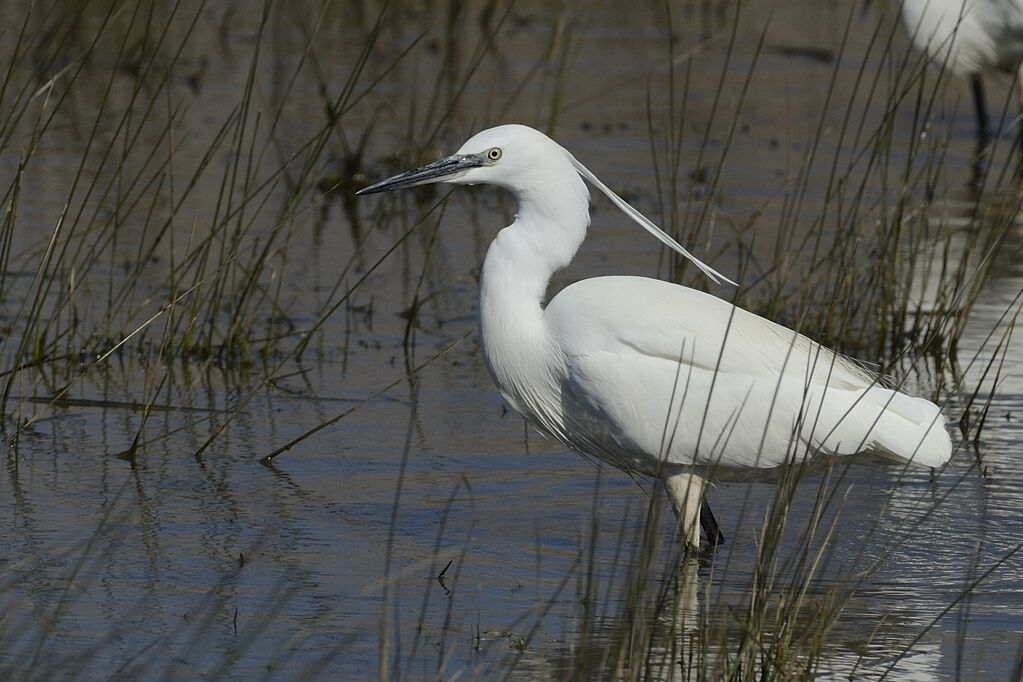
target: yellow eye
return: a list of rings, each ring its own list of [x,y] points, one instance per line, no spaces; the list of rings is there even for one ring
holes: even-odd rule
[[[496,147],[491,149],[487,152],[487,158],[492,161],[496,161],[500,159],[502,155],[502,150]]]

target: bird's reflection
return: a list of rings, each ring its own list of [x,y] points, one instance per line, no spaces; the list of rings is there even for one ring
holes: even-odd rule
[[[664,630],[671,634],[670,641],[651,648],[651,653],[655,655],[659,654],[663,661],[662,672],[656,679],[673,680],[688,680],[699,674],[700,627],[705,621],[700,612],[699,587],[699,570],[701,563],[707,561],[706,555],[700,556],[687,554],[680,563],[675,578],[673,598],[666,612],[667,626]]]

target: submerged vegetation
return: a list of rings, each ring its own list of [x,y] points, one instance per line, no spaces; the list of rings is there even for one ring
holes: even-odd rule
[[[351,676],[684,679],[791,679],[826,674],[879,677],[914,670],[1019,672],[1022,662],[985,659],[968,627],[977,592],[1019,588],[991,582],[1018,559],[1018,510],[1009,531],[987,537],[985,500],[1020,478],[1023,464],[991,460],[1001,441],[1020,442],[1011,405],[996,407],[1016,364],[1012,336],[1023,288],[1003,271],[1019,250],[1020,187],[1010,129],[1016,103],[1005,87],[1005,132],[988,150],[973,150],[963,86],[908,48],[891,17],[810,3],[642,2],[625,18],[615,2],[262,2],[4,2],[7,23],[0,46],[0,357],[5,456],[0,669],[19,678],[70,673],[221,676],[240,671],[301,677],[332,669]],[[962,436],[952,467],[938,473],[839,466],[822,471],[785,470],[774,484],[728,483],[730,542],[712,555],[681,557],[657,495],[631,495],[630,483],[582,467],[541,484],[533,471],[563,466],[497,406],[471,341],[477,269],[487,242],[511,207],[497,191],[449,195],[437,187],[376,202],[356,202],[354,193],[372,179],[432,159],[480,128],[514,120],[544,129],[702,258],[743,285],[714,292],[849,354],[943,406]],[[596,202],[591,244],[565,278],[630,269],[704,287],[709,285]],[[932,613],[914,621],[884,591],[906,566],[926,585],[931,562],[946,564]],[[186,546],[203,557],[182,581],[163,545],[174,532],[216,538]],[[504,484],[529,489],[539,512],[484,510]],[[109,614],[97,593],[116,592],[125,568],[147,587]],[[938,627],[955,642],[948,662],[934,663],[921,643]],[[146,629],[147,599],[188,604]],[[999,309],[977,312],[986,293],[1000,287]],[[299,510],[307,504],[329,510],[305,523]],[[958,532],[941,528],[954,514],[970,519]],[[512,484],[487,472],[507,465]],[[103,632],[83,647],[82,632]]]

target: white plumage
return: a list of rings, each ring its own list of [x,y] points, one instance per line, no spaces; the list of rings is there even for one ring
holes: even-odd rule
[[[544,314],[545,333],[549,336],[546,367],[554,370],[548,383],[561,388],[556,397],[546,397],[543,405],[557,400],[561,409],[545,420],[561,419],[566,425],[552,433],[585,453],[593,448],[573,434],[599,432],[608,457],[653,475],[662,461],[673,465],[736,468],[771,468],[821,454],[843,456],[867,451],[937,467],[947,459],[951,445],[936,405],[883,387],[854,364],[790,330],[705,293],[661,281],[635,277],[608,277],[585,280],[565,289],[551,302]]]
[[[844,456],[868,452],[931,467],[945,463],[952,453],[943,415],[933,403],[883,387],[857,365],[788,329],[708,294],[656,279],[620,276],[585,279],[565,288],[544,307],[549,277],[571,261],[585,237],[589,221],[589,195],[582,176],[594,183],[643,227],[692,260],[713,279],[724,278],[692,256],[602,184],[569,153],[537,130],[510,124],[478,133],[451,157],[366,188],[364,194],[432,182],[496,184],[513,192],[519,205],[515,221],[499,233],[487,252],[480,285],[479,325],[481,345],[488,370],[505,399],[539,429],[584,454],[664,481],[689,544],[699,545],[699,510],[706,478],[727,470],[753,472],[821,456]]]
[[[961,76],[967,76],[990,70],[999,70],[1014,74],[1023,60],[1023,0],[903,0],[901,4],[902,21],[916,48],[926,53],[935,64]]]
[[[936,66],[970,79],[978,125],[978,144],[981,149],[987,146],[989,138],[989,119],[983,91],[982,74],[993,70],[1017,75],[1023,62],[1023,0],[901,0],[901,20],[915,47],[925,53]]]

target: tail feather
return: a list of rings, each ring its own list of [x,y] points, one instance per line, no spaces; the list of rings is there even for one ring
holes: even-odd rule
[[[820,414],[812,426],[813,434],[809,434],[809,439],[819,449],[831,455],[844,456],[866,453],[875,453],[900,461],[931,467],[941,466],[951,458],[952,446],[945,419],[936,405],[924,399],[912,397],[887,388],[874,386],[869,388],[856,390],[829,389],[820,402]]]

